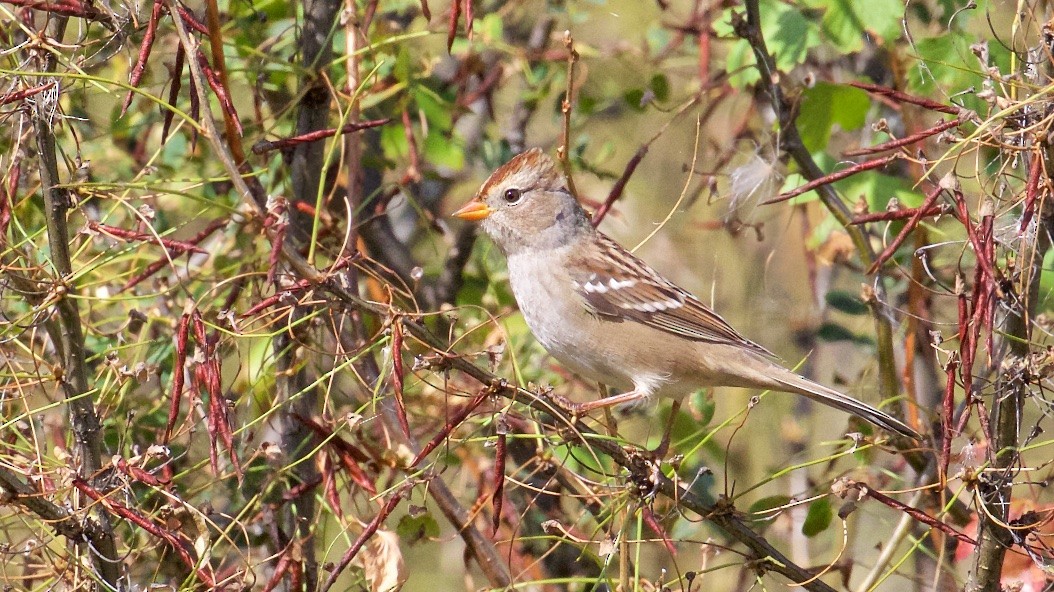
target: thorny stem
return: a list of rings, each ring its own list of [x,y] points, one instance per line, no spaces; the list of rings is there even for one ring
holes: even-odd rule
[[[59,92],[57,87],[53,94],[42,95],[36,102],[32,115],[40,161],[40,174],[51,259],[57,278],[53,288],[58,296],[54,305],[58,318],[58,334],[50,335],[62,357],[60,382],[68,405],[75,449],[80,462],[77,474],[99,487],[102,450],[102,436],[100,422],[96,412],[89,383],[83,330],[77,301],[73,296],[76,292],[75,286],[70,285],[73,271],[69,248],[69,233],[66,216],[72,204],[70,192],[61,186],[53,127],[57,109]],[[90,552],[99,575],[107,586],[116,589],[121,578],[112,525],[106,512],[99,512],[95,514],[99,524],[100,535]],[[48,33],[52,39],[61,40],[68,19],[55,16]],[[55,64],[54,55],[41,53],[42,71],[53,71]]]

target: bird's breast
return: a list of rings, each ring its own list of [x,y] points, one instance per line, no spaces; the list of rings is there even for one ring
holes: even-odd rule
[[[510,256],[509,261],[510,283],[518,305],[529,328],[542,346],[570,370],[586,378],[597,380],[618,388],[629,387],[632,383],[617,352],[606,340],[601,321],[588,312],[581,298],[574,290],[569,277],[564,277],[549,258]]]

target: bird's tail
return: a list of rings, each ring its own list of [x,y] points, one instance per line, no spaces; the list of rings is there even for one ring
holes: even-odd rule
[[[789,371],[775,375],[770,374],[770,378],[783,387],[781,390],[800,394],[820,403],[851,414],[882,428],[917,440],[921,440],[921,435],[903,422],[890,415],[871,406],[830,388],[814,382]]]

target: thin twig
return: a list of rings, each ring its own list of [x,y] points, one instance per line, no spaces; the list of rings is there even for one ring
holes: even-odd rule
[[[48,100],[37,100],[32,116],[37,142],[41,189],[43,196],[50,256],[57,277],[53,291],[60,296],[55,300],[54,307],[58,320],[58,334],[50,335],[62,357],[62,372],[57,375],[68,405],[74,445],[80,465],[76,469],[79,476],[98,485],[103,447],[103,434],[91,391],[86,358],[84,330],[77,300],[69,245],[70,239],[66,215],[72,204],[71,194],[61,184],[53,123],[58,107],[58,93]],[[116,589],[120,578],[120,562],[117,555],[112,524],[106,512],[96,512],[100,533],[93,561],[100,578],[108,585]],[[49,25],[48,35],[55,39],[62,38],[68,20],[64,17],[55,17]],[[43,52],[41,71],[52,72],[57,61],[54,54]]]
[[[573,180],[572,170],[569,153],[570,149],[570,139],[571,117],[573,104],[575,68],[579,55],[574,47],[574,41],[570,31],[564,31],[564,44],[567,51],[567,79],[565,96],[561,104],[561,109],[563,120],[561,143],[557,150],[558,158],[568,183],[568,187],[572,194],[577,197],[578,193]]]

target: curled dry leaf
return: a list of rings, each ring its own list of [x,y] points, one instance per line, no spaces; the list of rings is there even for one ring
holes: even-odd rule
[[[386,530],[378,530],[370,539],[365,546],[355,557],[352,564],[363,569],[367,580],[370,585],[371,592],[387,592],[398,590],[406,578],[403,558],[399,545],[399,537],[394,531]]]

